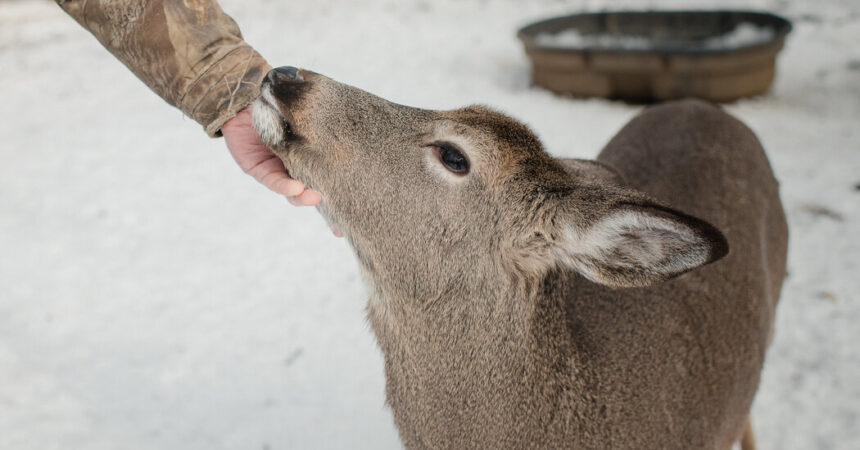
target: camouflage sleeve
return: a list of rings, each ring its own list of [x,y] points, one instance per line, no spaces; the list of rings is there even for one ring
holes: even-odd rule
[[[215,0],[55,0],[63,9],[96,37],[104,46],[157,94],[202,125],[210,136],[218,136],[222,125],[258,96],[259,83],[270,67],[256,51],[243,41],[239,28],[233,20],[223,12]]]

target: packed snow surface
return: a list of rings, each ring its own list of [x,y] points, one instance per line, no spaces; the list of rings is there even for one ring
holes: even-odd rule
[[[313,208],[295,208],[242,173],[219,140],[206,138],[201,127],[156,97],[57,6],[46,0],[0,1],[0,395],[0,450],[396,449],[400,445],[390,412],[385,408],[382,358],[365,319],[366,294],[347,242],[334,238]],[[236,19],[245,36],[272,64],[310,68],[399,103],[441,109],[476,103],[489,104],[531,125],[554,156],[591,157],[640,107],[602,100],[577,100],[556,96],[530,85],[528,62],[514,33],[520,26],[544,18],[604,8],[673,9],[709,7],[771,10],[792,20],[795,26],[779,59],[776,83],[769,94],[726,106],[761,138],[777,175],[790,226],[789,274],[778,309],[775,332],[752,415],[760,449],[860,449],[860,45],[860,1],[740,0],[709,2],[636,0],[584,1],[222,0],[222,7]]]
[[[656,40],[646,36],[615,33],[592,33],[584,34],[573,28],[557,32],[545,32],[535,35],[535,42],[540,46],[552,48],[580,49],[651,50],[662,47],[693,49],[700,48],[706,50],[723,50],[747,47],[767,42],[773,38],[775,32],[772,28],[745,22],[740,24],[727,33],[706,38],[700,41],[674,41],[669,38]]]

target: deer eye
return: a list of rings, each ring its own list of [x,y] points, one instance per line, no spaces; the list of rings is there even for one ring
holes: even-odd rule
[[[460,150],[451,144],[447,143],[432,144],[439,160],[447,169],[456,174],[461,175],[467,174],[469,170],[469,164],[468,160]]]

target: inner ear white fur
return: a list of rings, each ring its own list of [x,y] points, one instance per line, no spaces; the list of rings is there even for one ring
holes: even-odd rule
[[[709,244],[690,227],[682,221],[638,209],[622,209],[608,214],[586,229],[568,228],[565,232],[562,244],[555,249],[558,258],[591,280],[603,284],[620,287],[645,286],[687,271],[707,263],[710,253]]]

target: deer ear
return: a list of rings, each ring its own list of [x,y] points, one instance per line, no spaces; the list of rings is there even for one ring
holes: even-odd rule
[[[644,287],[663,281],[719,259],[728,253],[728,245],[722,233],[706,222],[662,206],[634,204],[621,204],[614,207],[587,227],[567,230],[560,246],[555,248],[562,260],[592,281],[612,287]]]

